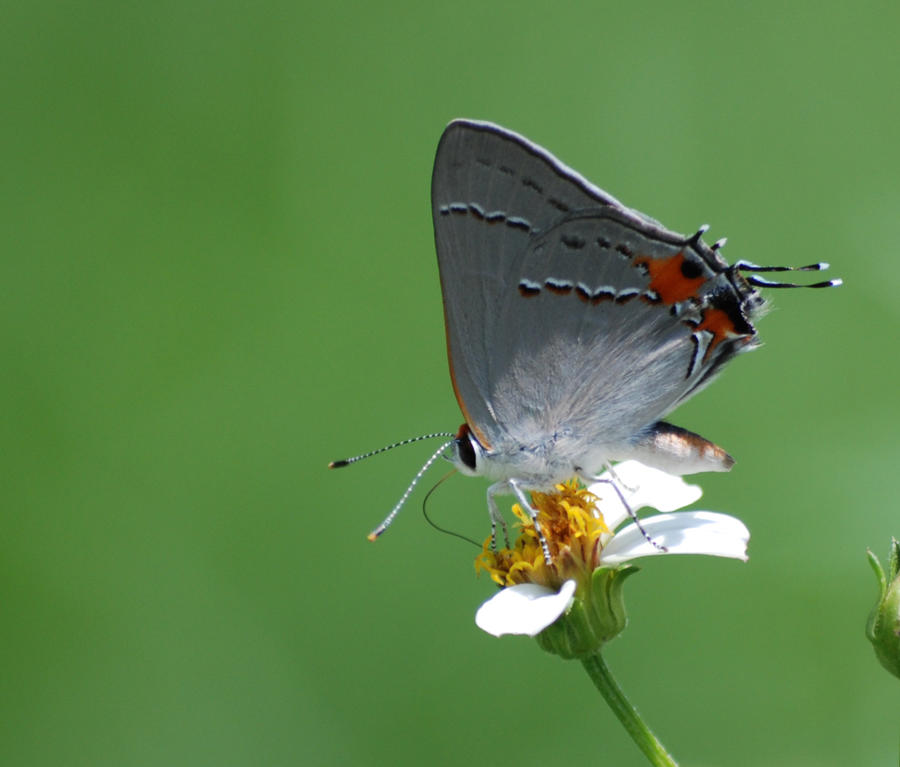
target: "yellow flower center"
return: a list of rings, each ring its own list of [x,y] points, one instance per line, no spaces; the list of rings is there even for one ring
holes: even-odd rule
[[[515,527],[521,532],[512,547],[492,551],[490,537],[484,542],[483,549],[475,561],[476,571],[486,571],[495,582],[503,587],[523,583],[534,583],[555,589],[571,577],[581,584],[599,565],[599,554],[611,533],[596,505],[597,497],[581,486],[576,478],[555,487],[555,493],[531,492],[532,504],[538,511],[538,521],[551,554],[551,564],[546,563],[537,533],[530,516],[517,503],[512,509],[518,520]]]

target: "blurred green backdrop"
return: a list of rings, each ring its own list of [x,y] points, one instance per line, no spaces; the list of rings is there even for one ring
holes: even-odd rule
[[[543,655],[530,639],[493,639],[474,628],[472,613],[493,587],[473,577],[473,549],[426,526],[419,510],[428,480],[377,546],[365,540],[423,461],[428,448],[410,447],[341,472],[326,472],[326,461],[462,421],[448,381],[429,203],[430,163],[443,126],[457,115],[493,120],[533,138],[619,198],[683,232],[709,221],[711,239],[729,236],[728,259],[797,263],[826,259],[847,284],[839,290],[777,293],[761,328],[766,347],[733,363],[719,382],[682,408],[674,420],[715,440],[739,458],[732,474],[705,478],[703,507],[735,513],[753,530],[750,564],[687,557],[649,562],[627,588],[632,626],[606,653],[618,678],[677,757],[691,765],[869,765],[897,763],[898,682],[880,670],[862,632],[877,587],[863,555],[868,545],[882,555],[900,528],[893,488],[897,469],[898,277],[900,7],[895,3],[456,3],[4,2],[0,29],[2,298],[2,435],[0,764],[9,765],[277,765],[642,764],[642,759],[576,665]],[[453,478],[432,498],[431,513],[444,524],[478,538],[486,532],[483,481]]]

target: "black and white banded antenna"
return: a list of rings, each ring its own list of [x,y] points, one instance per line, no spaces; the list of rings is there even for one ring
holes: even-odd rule
[[[438,432],[414,437],[399,441],[377,449],[352,457],[329,462],[328,469],[341,468],[351,464],[398,447],[400,447],[420,441],[441,437],[455,437],[455,434],[448,432]]]
[[[820,271],[830,268],[829,262],[819,262],[798,267],[788,266],[761,266],[748,261],[740,260],[731,267],[737,271],[761,273],[772,272],[799,271]],[[842,285],[843,281],[839,278],[808,284],[803,284],[787,282],[777,282],[754,276],[748,276],[746,281],[755,286],[767,288],[821,288],[836,287]]]
[[[367,536],[370,541],[374,541],[387,529],[409,497],[415,487],[422,477],[430,467],[446,450],[456,440],[456,435],[449,432],[437,432],[407,439],[392,444],[354,457],[332,461],[328,464],[328,468],[339,468],[347,466],[369,457],[382,453],[394,448],[403,446],[424,440],[442,437],[449,438],[434,452],[417,473],[399,500],[384,520]]]

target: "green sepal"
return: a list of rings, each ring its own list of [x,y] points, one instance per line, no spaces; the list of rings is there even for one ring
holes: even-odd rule
[[[627,564],[615,568],[603,567],[595,569],[588,582],[578,589],[572,604],[565,613],[536,637],[542,649],[568,659],[581,659],[594,654],[606,643],[620,634],[628,624],[622,589],[625,579],[640,569],[636,566]]]
[[[889,555],[889,568],[888,579],[892,581],[896,579],[900,570],[900,541],[896,538],[892,537],[890,554]]]
[[[866,552],[868,561],[879,583],[879,601],[884,598],[887,588],[888,581],[883,568],[876,555],[868,548]]]

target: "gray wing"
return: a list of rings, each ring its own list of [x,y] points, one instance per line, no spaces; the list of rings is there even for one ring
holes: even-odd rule
[[[623,444],[695,390],[725,358],[726,344],[716,343],[715,354],[708,354],[710,341],[699,329],[703,314],[695,307],[661,301],[652,270],[640,264],[641,257],[663,261],[676,258],[690,241],[623,205],[526,139],[487,123],[456,121],[448,126],[438,148],[432,184],[433,217],[443,294],[450,366],[457,398],[469,425],[486,447],[533,446],[563,436],[610,445]],[[696,258],[704,284],[727,280],[714,255],[711,263]]]

